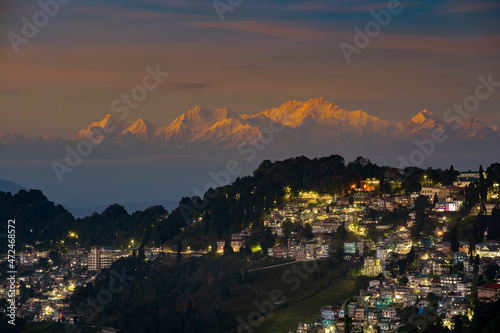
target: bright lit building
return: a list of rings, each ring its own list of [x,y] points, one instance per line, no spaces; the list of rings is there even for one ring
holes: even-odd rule
[[[475,246],[475,250],[476,252],[481,258],[486,257],[492,258],[496,257],[500,257],[500,243],[496,241],[489,241],[491,242],[487,242],[476,244]]]
[[[88,270],[95,271],[105,268],[109,268],[113,262],[123,257],[129,256],[128,254],[118,250],[114,250],[106,248],[99,246],[93,246],[88,256]]]
[[[440,185],[442,186],[428,187],[422,187],[420,194],[428,197],[431,202],[436,194],[439,201],[443,201],[448,198],[452,198],[457,199],[464,197],[464,188],[462,187],[447,185]]]

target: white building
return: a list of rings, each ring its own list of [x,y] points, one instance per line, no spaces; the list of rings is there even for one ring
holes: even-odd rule
[[[88,270],[92,270],[96,271],[105,268],[109,268],[113,262],[123,257],[129,256],[129,254],[122,252],[118,250],[107,249],[100,246],[93,246],[88,256]]]

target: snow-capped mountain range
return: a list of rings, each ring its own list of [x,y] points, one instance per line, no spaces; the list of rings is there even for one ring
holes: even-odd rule
[[[231,148],[238,147],[259,138],[264,129],[281,128],[277,141],[288,147],[296,145],[303,147],[310,145],[320,145],[326,143],[330,146],[343,146],[366,142],[391,142],[430,138],[436,129],[444,130],[448,136],[461,140],[500,140],[500,133],[495,125],[491,127],[476,119],[472,118],[463,121],[457,129],[454,122],[448,123],[426,110],[420,112],[406,123],[386,121],[362,111],[348,111],[322,98],[314,98],[304,102],[292,100],[276,108],[268,109],[254,115],[240,115],[228,108],[211,110],[200,107],[196,107],[184,113],[167,125],[155,124],[142,119],[132,120],[123,120],[116,116],[109,114],[99,121],[91,123],[76,134],[71,140],[88,140],[113,144],[124,144],[139,143],[157,146],[163,146],[180,148],[200,145],[204,147]],[[6,145],[52,144],[64,141],[59,138],[48,138],[42,137],[31,139],[16,133],[0,133],[0,143]]]

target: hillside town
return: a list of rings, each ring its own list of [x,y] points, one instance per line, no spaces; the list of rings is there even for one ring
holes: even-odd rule
[[[411,321],[415,316],[442,317],[443,326],[453,330],[455,316],[472,318],[471,295],[475,294],[479,302],[497,302],[500,298],[500,242],[496,240],[486,241],[487,230],[483,242],[472,245],[468,240],[455,239],[455,244],[442,238],[449,230],[449,221],[460,209],[464,203],[464,187],[479,179],[479,172],[461,173],[453,186],[422,186],[422,190],[409,196],[379,196],[370,194],[371,186],[376,185],[376,180],[364,182],[356,195],[349,197],[321,198],[305,196],[300,200],[288,204],[286,211],[272,211],[268,224],[277,236],[282,236],[284,221],[295,218],[310,223],[314,237],[309,241],[289,240],[287,244],[269,249],[269,256],[307,260],[319,259],[330,255],[332,251],[340,246],[344,260],[358,262],[362,265],[359,274],[373,277],[367,289],[360,289],[359,294],[338,304],[325,304],[318,312],[318,317],[314,323],[299,322],[296,333],[317,332],[346,332],[346,324],[364,331],[375,332],[392,332],[406,324],[418,324],[424,326],[425,320]],[[424,195],[432,205],[425,208],[425,214],[436,228],[426,232],[420,231],[418,235],[410,235],[415,226],[417,215],[415,208],[416,199]],[[494,184],[493,189],[488,192],[488,200],[477,204],[472,210],[472,214],[484,213],[489,216],[498,204],[499,184]],[[392,212],[401,209],[408,212],[406,220],[396,225],[381,218],[372,219],[367,216],[367,210]],[[336,236],[339,228],[345,228],[356,235],[356,239],[342,242]],[[480,273],[487,282],[479,284],[475,277]],[[405,272],[399,272],[398,262],[403,262],[406,266]]]
[[[421,191],[405,195],[381,194],[378,190],[380,183],[378,179],[367,179],[352,185],[350,196],[325,196],[313,192],[301,193],[297,196],[286,195],[283,207],[270,210],[263,222],[274,238],[274,245],[266,250],[269,257],[298,261],[320,260],[339,255],[343,261],[355,263],[359,269],[356,274],[371,277],[367,288],[360,289],[358,294],[338,304],[326,304],[318,310],[318,318],[313,322],[299,322],[296,333],[317,332],[346,332],[355,327],[365,331],[392,332],[411,322],[417,316],[439,316],[448,328],[454,328],[456,315],[472,317],[471,298],[473,294],[482,302],[493,302],[500,299],[500,241],[486,240],[487,232],[480,243],[471,244],[469,239],[450,238],[450,224],[466,202],[465,186],[479,180],[479,172],[460,173],[453,185],[432,184],[423,179]],[[110,268],[113,262],[122,258],[138,254],[139,248],[132,239],[128,248],[120,250],[101,246],[84,247],[59,245],[64,251],[41,251],[27,244],[16,256],[16,264],[26,272],[19,276],[17,292],[19,303],[17,316],[33,322],[48,320],[70,323],[79,322],[79,315],[70,309],[69,297],[75,289],[93,281],[102,269]],[[231,239],[218,241],[214,252],[222,256],[229,246],[236,253],[248,246],[247,240],[252,236],[250,229],[231,234]],[[482,214],[491,215],[494,209],[498,209],[499,184],[495,183],[487,195],[487,199],[476,204],[471,211],[472,215]],[[174,256],[176,252],[165,247],[143,247],[145,260],[153,261],[160,256]],[[212,245],[202,251],[192,250],[187,243],[182,256],[203,256],[212,251]],[[0,297],[7,299],[7,283],[0,287]],[[487,283],[478,284],[477,274],[485,276]],[[78,239],[78,235],[70,231],[69,238]],[[197,225],[196,218],[187,225]],[[420,224],[426,220],[425,228]]]

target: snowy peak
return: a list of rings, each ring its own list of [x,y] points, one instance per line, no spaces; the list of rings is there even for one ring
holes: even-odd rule
[[[425,110],[423,110],[412,118],[410,121],[416,124],[422,124],[428,121],[434,121],[436,118],[432,112]]]
[[[236,147],[248,141],[252,137],[259,137],[259,129],[248,124],[243,124],[241,120],[233,118],[229,118],[220,121],[204,131],[196,135],[192,140],[192,142],[208,142],[212,144],[227,147]]]
[[[41,136],[33,138],[29,138],[23,135],[17,133],[11,132],[0,132],[0,144],[11,145],[15,145],[38,144],[54,144],[62,142],[62,139],[58,138],[46,137],[41,137]]]
[[[337,135],[346,134],[359,136],[382,135],[392,136],[399,135],[405,125],[401,123],[385,121],[360,110],[356,111],[347,111],[323,98],[311,99],[306,102],[290,101],[277,108],[265,110],[259,114],[265,116],[292,128],[309,128],[309,132],[315,132],[314,127],[319,132],[331,132]]]
[[[404,130],[403,137],[408,138],[414,138],[431,137],[434,131],[439,130],[445,130],[447,124],[437,117],[431,112],[426,110],[423,110],[413,117],[406,125]]]
[[[455,128],[455,123],[448,123],[437,117],[431,112],[424,110],[416,115],[407,123],[403,137],[408,138],[418,138],[431,137],[436,130],[441,130],[446,132],[448,136],[464,139],[474,139],[478,140],[493,139],[498,139],[500,136],[494,129],[486,125],[482,122],[474,118],[469,118],[463,121],[458,128]]]
[[[0,143],[2,144],[6,144],[10,145],[15,144],[23,144],[29,142],[29,141],[25,136],[12,132],[0,132]]]
[[[123,135],[129,138],[134,138],[147,143],[151,142],[154,135],[159,126],[143,120],[139,118],[131,125],[127,129],[122,132]]]
[[[182,123],[186,126],[190,127],[193,129],[205,128],[211,126],[217,122],[226,119],[233,118],[238,119],[242,118],[229,108],[224,108],[212,110],[204,108],[198,106],[185,113],[178,117],[173,121],[172,125],[176,125]]]
[[[481,139],[492,139],[498,136],[498,132],[496,132],[490,127],[486,125],[482,122],[474,118],[470,118],[461,123],[459,129],[459,134],[461,137]]]
[[[102,120],[92,123],[83,129],[78,132],[74,139],[77,140],[87,139],[96,140],[101,140],[110,134],[115,133],[120,133],[133,124],[133,122],[120,119],[108,113]]]
[[[361,147],[369,143],[380,143],[385,144],[397,140],[411,140],[431,137],[436,129],[445,130],[449,136],[466,139],[487,139],[500,137],[498,132],[475,119],[469,119],[463,122],[458,130],[453,130],[452,124],[447,123],[429,111],[425,110],[418,113],[406,123],[386,121],[360,110],[352,111],[345,110],[323,98],[313,98],[306,101],[291,100],[277,107],[265,110],[254,115],[239,115],[229,108],[209,109],[198,106],[182,114],[169,124],[160,126],[141,119],[133,121],[123,120],[108,114],[101,120],[93,123],[80,131],[74,139],[78,139],[91,137],[109,140],[114,143],[127,142],[140,142],[177,148],[203,143],[210,146],[229,147],[237,147],[252,138],[257,138],[263,129],[268,128],[274,120],[276,126],[285,125],[286,131],[281,132],[279,141],[292,146],[314,147],[329,142],[339,146],[357,144]],[[13,137],[4,136],[3,141],[16,141]]]
[[[213,110],[197,106],[178,117],[170,124],[158,129],[155,135],[155,142],[169,141],[173,140],[175,141],[188,142],[194,140],[199,140],[202,133],[216,124],[221,121],[232,119],[243,121],[243,119],[236,113],[229,108],[222,108]]]
[[[279,107],[265,110],[257,115],[263,115],[277,122],[283,123],[285,125],[293,128],[301,126],[306,118],[313,120],[322,120],[330,118],[335,118],[335,113],[341,113],[343,110],[339,107],[327,101],[326,99],[322,98],[318,99],[314,98],[304,102],[293,100],[289,101]]]

